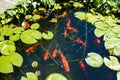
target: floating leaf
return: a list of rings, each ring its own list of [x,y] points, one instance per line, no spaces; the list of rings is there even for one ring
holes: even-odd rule
[[[103,35],[107,32],[96,28],[94,31],[94,34],[98,37],[104,36]]]
[[[46,31],[42,33],[42,37],[47,40],[49,40],[53,38],[54,34],[50,31]]]
[[[40,19],[40,15],[35,14],[35,15],[31,18],[35,21]]]
[[[116,46],[118,47],[115,47],[113,51],[113,55],[120,56],[120,46]]]
[[[23,62],[23,58],[22,57],[19,53],[13,52],[11,52],[9,56],[7,57],[9,57],[9,61],[11,64],[16,66],[19,67],[21,66]]]
[[[106,49],[110,49],[120,45],[120,39],[116,38],[112,38],[106,41],[105,42],[105,47]]]
[[[40,40],[42,37],[41,32],[40,32],[36,30],[31,30],[29,29],[23,32],[22,33],[20,37],[22,41],[23,42],[27,44],[32,44],[37,43],[37,40]]]
[[[46,80],[68,80],[65,76],[59,73],[51,73],[51,74],[47,76]]]
[[[32,24],[30,28],[33,29],[37,29],[41,26],[40,25],[39,23],[36,23]]]
[[[83,7],[83,4],[82,4],[78,2],[74,2],[73,6],[75,7],[79,7],[79,8]]]
[[[24,32],[24,28],[20,27],[15,27],[17,28],[13,28],[14,33],[17,33],[18,34],[22,32],[23,30]]]
[[[31,19],[32,17],[32,15],[27,15],[26,14],[25,19]]]
[[[26,73],[27,77],[22,76],[21,79],[22,80],[38,80],[37,74],[36,76],[35,73],[31,72],[28,72]]]
[[[1,54],[8,55],[12,52],[15,52],[16,48],[14,45],[9,45],[5,44],[1,50]]]
[[[3,29],[2,27],[1,35],[4,36],[9,36],[13,34],[13,28],[9,27],[7,26],[9,25],[4,25]]]
[[[16,41],[20,39],[20,34],[17,34],[9,36],[9,40],[14,41]]]
[[[109,59],[105,57],[104,57],[103,61],[104,59],[104,64],[109,68],[116,71],[120,71],[120,64],[118,60],[115,56],[109,56],[110,59]]]
[[[117,25],[113,27],[112,26],[111,30],[116,33],[120,33],[120,25]]]
[[[4,40],[4,36],[0,36],[0,41],[3,41]]]
[[[84,12],[76,12],[75,11],[74,16],[79,19],[84,20],[86,19],[86,13]]]
[[[12,64],[9,62],[8,57],[4,56],[1,56],[0,59],[0,72],[3,73],[10,73],[14,71],[13,68]]]
[[[48,22],[57,22],[57,18],[53,18]]]
[[[103,63],[103,59],[102,58],[99,54],[93,52],[89,52],[91,53],[88,53],[88,57],[86,58],[85,59],[86,63],[92,67],[101,67]]]

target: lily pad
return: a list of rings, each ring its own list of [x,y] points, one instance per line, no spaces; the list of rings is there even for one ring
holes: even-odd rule
[[[51,73],[51,74],[47,76],[46,80],[68,80],[65,76],[59,73]]]
[[[16,41],[20,39],[20,34],[17,34],[9,36],[9,39],[12,41]]]
[[[120,71],[120,64],[118,60],[115,56],[109,56],[110,59],[109,59],[105,57],[104,57],[103,61],[104,59],[104,64],[109,68],[116,71]]]
[[[54,34],[50,31],[46,31],[42,33],[42,37],[47,40],[49,40],[53,38]]]
[[[29,29],[23,32],[22,33],[20,37],[22,41],[23,42],[27,44],[32,44],[37,43],[37,40],[40,40],[42,37],[41,32],[40,32],[36,30],[31,30]]]
[[[79,19],[84,20],[86,19],[86,13],[84,12],[76,12],[75,11],[74,16]]]
[[[98,37],[104,36],[103,35],[107,32],[96,28],[94,31],[94,34]]]
[[[120,56],[120,46],[116,46],[118,47],[115,47],[113,51],[113,55]]]
[[[6,56],[1,56],[0,59],[0,72],[3,73],[9,73],[14,72],[12,64],[11,64]]]
[[[16,48],[14,45],[9,45],[5,44],[1,50],[1,54],[8,55],[12,52],[15,52]]]
[[[22,76],[21,79],[22,80],[38,80],[37,74],[36,76],[35,73],[31,72],[27,72],[26,75],[27,77]]]
[[[117,75],[117,80],[120,80],[120,72],[118,70]]]
[[[37,29],[41,26],[40,25],[39,23],[36,23],[32,24],[30,28],[33,29]]]
[[[103,63],[103,59],[102,58],[99,54],[93,52],[89,52],[91,53],[88,53],[88,56],[89,57],[85,58],[86,63],[92,67],[97,67],[95,68],[100,67],[101,67]]]
[[[0,41],[3,41],[4,40],[4,36],[0,36]]]
[[[20,27],[15,27],[17,28],[13,28],[14,33],[18,34],[22,32],[23,30],[24,32],[24,28]]]

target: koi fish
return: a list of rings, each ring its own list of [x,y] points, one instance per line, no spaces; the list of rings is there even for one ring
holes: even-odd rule
[[[71,27],[71,24],[70,26],[71,22],[70,18],[67,18],[67,24],[66,25],[67,27]]]
[[[67,30],[67,29],[64,29],[63,35],[66,37],[67,35],[68,37]]]
[[[56,47],[53,51],[52,56],[54,59],[56,57],[58,52],[57,47],[56,45]]]
[[[85,66],[86,65],[82,62],[84,61],[79,61],[79,64],[81,68],[85,74],[87,76],[88,76]]]
[[[99,38],[95,37],[94,36],[94,41],[93,42],[96,46],[101,47],[99,46],[101,42]]]
[[[69,72],[70,70],[69,64],[68,63],[65,57],[61,51],[59,51],[59,55],[61,59],[62,63],[63,66],[66,72]]]
[[[22,27],[26,29],[30,28],[30,25],[25,19],[22,23]]]
[[[79,38],[75,40],[74,41],[76,42],[83,45],[84,46],[86,46],[86,43]]]
[[[29,53],[33,51],[36,47],[40,45],[38,42],[37,44],[35,44],[32,46],[28,47],[25,51],[27,53]]]
[[[67,30],[69,30],[73,32],[78,33],[78,30],[75,28],[71,27],[67,27]]]
[[[62,14],[57,16],[58,19],[66,16],[67,14],[67,12],[65,10]]]
[[[45,62],[49,57],[49,47],[44,54],[43,58]]]

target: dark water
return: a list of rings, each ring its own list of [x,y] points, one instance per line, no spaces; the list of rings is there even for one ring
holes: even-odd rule
[[[21,68],[15,68],[15,72],[12,74],[6,75],[6,77],[10,78],[7,80],[20,80],[20,77],[25,75],[26,72],[36,72],[34,71],[39,70],[41,71],[41,75],[39,76],[39,80],[45,80],[46,77],[51,73],[56,73],[56,72],[60,73],[64,75],[69,79],[67,80],[117,80],[116,77],[116,72],[113,71],[107,68],[104,64],[99,68],[95,68],[91,67],[85,63],[84,59],[89,52],[94,52],[98,53],[102,56],[107,56],[109,55],[107,51],[104,47],[104,42],[103,44],[102,38],[100,38],[101,42],[101,44],[99,45],[94,43],[94,37],[95,39],[94,30],[95,27],[91,24],[84,21],[80,21],[80,20],[74,17],[73,13],[70,13],[70,14],[59,21],[58,22],[57,24],[49,23],[47,22],[42,25],[47,26],[48,26],[50,30],[52,30],[54,33],[54,37],[53,39],[49,41],[45,40],[41,41],[41,46],[37,47],[32,53],[28,55],[25,53],[24,52],[25,49],[20,48],[19,51],[24,58],[24,62]],[[55,59],[55,62],[54,60],[50,58],[46,61],[43,60],[43,56],[47,48],[50,47],[50,52],[51,54],[53,50],[56,46],[57,44],[67,59],[69,63],[70,67],[70,72],[66,73],[62,67],[61,61],[59,56],[58,55]],[[63,34],[64,28],[66,28],[66,19],[69,18],[71,19],[71,26],[78,29],[78,33],[73,33],[75,32],[68,31],[69,36],[68,37],[64,37]],[[87,41],[87,45],[86,49],[83,48],[86,48],[82,45],[75,42],[73,41],[77,38],[81,38],[84,42],[85,40]],[[88,75],[87,77],[84,72],[82,70],[79,65],[79,62],[82,58],[86,68]],[[31,63],[34,61],[38,61],[39,63],[38,67],[36,68],[32,68]],[[2,80],[1,78],[0,80]]]

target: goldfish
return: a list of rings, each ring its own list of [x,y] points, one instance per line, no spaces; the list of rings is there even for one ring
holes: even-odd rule
[[[52,53],[52,57],[55,58],[56,57],[58,52],[57,47],[58,46],[56,46]]]
[[[26,29],[30,28],[30,25],[25,19],[22,23],[22,27]]]
[[[75,28],[71,27],[67,27],[67,30],[69,30],[73,32],[78,33],[78,30]]]
[[[71,25],[70,26],[71,22],[70,18],[67,18],[67,22],[66,26],[68,27],[72,26]]]
[[[44,54],[43,58],[45,62],[49,57],[49,47]]]
[[[41,44],[38,43],[36,44],[35,44],[32,46],[28,47],[25,51],[26,53],[30,53],[32,51],[38,46]]]
[[[100,39],[96,37],[94,37],[94,41],[93,42],[96,46],[100,47],[100,43],[101,43]]]
[[[79,38],[78,38],[74,40],[76,42],[83,45],[84,46],[86,46],[86,43]]]
[[[82,62],[84,61],[79,61],[79,64],[81,68],[85,74],[87,76],[88,76],[85,66],[86,65]]]
[[[63,35],[66,37],[68,34],[67,33],[67,29],[64,29]]]
[[[59,51],[59,55],[61,59],[62,63],[63,66],[66,72],[69,72],[70,70],[70,68],[68,62],[65,57],[61,51]]]
[[[62,14],[57,16],[58,19],[66,16],[67,14],[67,12],[65,10]]]

